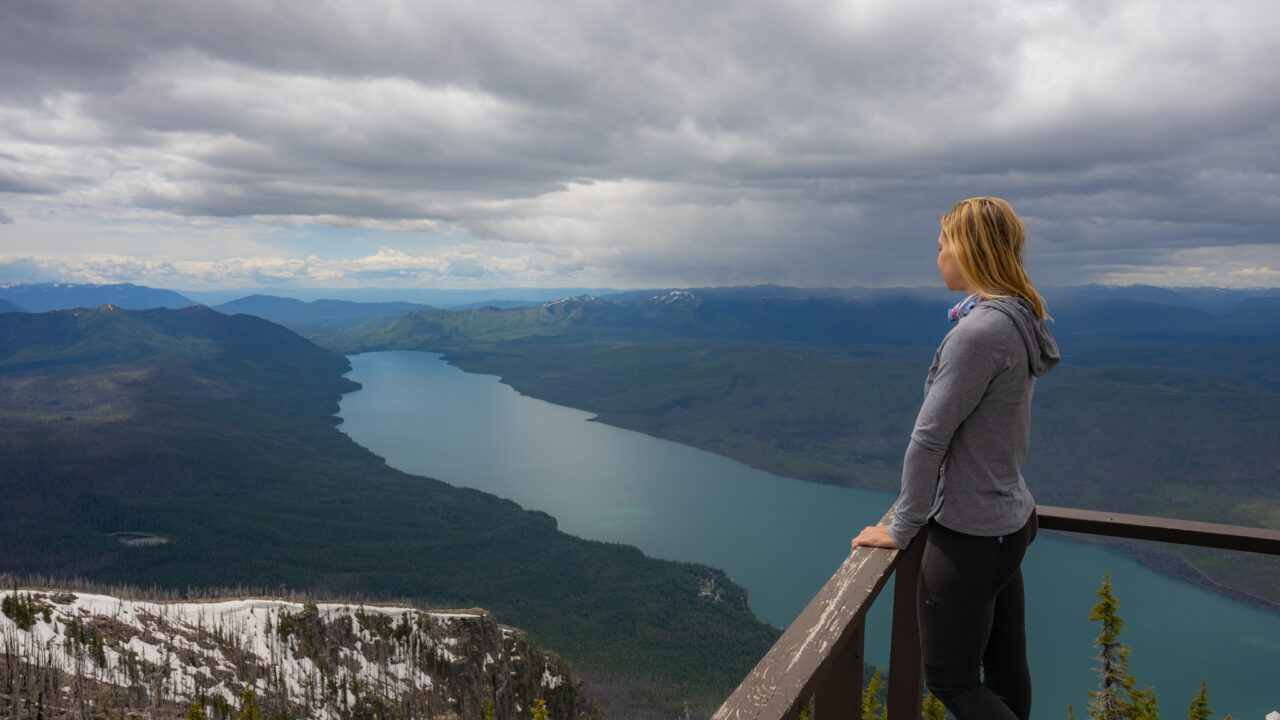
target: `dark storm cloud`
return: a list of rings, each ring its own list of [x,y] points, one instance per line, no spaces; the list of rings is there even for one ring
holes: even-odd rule
[[[984,193],[1007,196],[1026,217],[1044,260],[1063,281],[1089,280],[1145,265],[1176,267],[1206,248],[1250,247],[1249,261],[1273,262],[1280,193],[1280,67],[1270,29],[1280,14],[1270,2],[1072,2],[1048,7],[992,0],[900,3],[650,2],[500,2],[360,3],[11,0],[0,11],[0,194],[56,189],[64,206],[113,213],[157,211],[191,217],[285,217],[333,224],[402,221],[441,222],[482,241],[498,241],[569,273],[594,268],[619,280],[823,284],[930,281],[936,218],[958,198]],[[59,202],[46,198],[28,212],[55,213]]]

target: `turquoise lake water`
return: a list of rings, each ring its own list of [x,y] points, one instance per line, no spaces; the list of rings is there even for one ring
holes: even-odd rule
[[[877,522],[895,498],[891,494],[827,486],[768,474],[722,457],[638,433],[590,421],[593,414],[520,395],[493,376],[464,373],[430,353],[378,352],[351,356],[351,378],[364,386],[341,400],[342,431],[401,470],[489,492],[554,516],[563,531],[585,538],[633,544],[652,557],[702,563],[723,569],[748,590],[755,615],[779,627],[788,626],[848,554],[849,538],[865,525]],[[1028,595],[1028,629],[1037,718],[1065,718],[1068,702],[1085,718],[1089,690],[1097,686],[1094,639],[1099,628],[1087,618],[1104,575],[1110,572],[1126,628],[1122,639],[1132,647],[1131,669],[1141,685],[1154,682],[1165,718],[1182,718],[1203,677],[1207,679],[1214,717],[1260,720],[1280,706],[1280,614],[1266,612],[1154,572],[1117,553],[1041,535],[1031,547],[1023,566]],[[888,664],[888,595],[877,602],[868,620],[867,658],[871,663]]]

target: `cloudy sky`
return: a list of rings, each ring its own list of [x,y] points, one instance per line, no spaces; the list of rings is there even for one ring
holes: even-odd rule
[[[806,286],[935,284],[937,218],[961,197],[992,194],[1007,197],[1030,227],[1032,276],[1043,285],[1092,282],[1241,287],[1280,286],[1280,5],[1274,0],[863,0],[827,1],[513,0],[3,0],[0,17],[0,281],[131,282],[178,289],[323,287],[678,286],[772,283]]]

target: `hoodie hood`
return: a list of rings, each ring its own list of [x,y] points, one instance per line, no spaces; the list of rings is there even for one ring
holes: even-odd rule
[[[985,299],[978,307],[986,307],[1000,312],[1012,319],[1022,338],[1026,349],[1031,373],[1036,377],[1044,375],[1056,366],[1060,360],[1060,353],[1057,343],[1043,320],[1037,317],[1030,304],[1020,298],[997,297]]]

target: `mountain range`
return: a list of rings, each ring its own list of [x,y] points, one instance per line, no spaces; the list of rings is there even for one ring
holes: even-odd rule
[[[460,310],[488,307],[532,307],[561,298],[587,295],[629,304],[675,292],[688,292],[709,301],[862,300],[900,301],[950,304],[959,298],[936,287],[904,288],[802,288],[766,285],[757,286],[615,290],[548,289],[522,288],[486,290],[460,290],[292,289],[283,297],[256,292],[236,295],[233,291],[178,292],[130,284],[0,283],[0,312],[28,311],[33,312],[110,304],[129,309],[160,307],[178,308],[196,304],[207,304],[229,314],[245,312],[286,324],[297,323],[317,324],[328,319],[348,322],[363,308],[381,315],[367,315],[363,318],[395,315],[432,306]],[[1280,305],[1280,288],[1235,289],[1183,287],[1079,285],[1041,289],[1051,305],[1070,300],[1122,301],[1187,308],[1207,313],[1265,312]]]
[[[182,308],[196,303],[177,292],[127,283],[113,284],[42,283],[34,284],[11,284],[0,285],[0,299],[14,304],[30,312],[34,312],[81,307],[95,307],[106,304],[133,309],[142,309],[158,307],[171,308]]]
[[[852,297],[755,297],[675,291],[631,301],[586,296],[560,299],[534,307],[501,308],[487,307],[465,310],[420,310],[400,317],[375,320],[349,330],[336,332],[326,343],[341,350],[407,348],[425,343],[478,342],[507,342],[522,338],[556,339],[563,342],[610,339],[633,342],[679,337],[762,343],[786,342],[831,347],[866,346],[934,346],[949,327],[945,311],[958,298],[898,290],[882,290]],[[1060,341],[1131,340],[1166,343],[1273,342],[1280,339],[1280,322],[1270,308],[1280,305],[1280,298],[1248,298],[1216,312],[1134,300],[1067,296],[1052,302],[1052,326]]]
[[[297,299],[258,295],[251,295],[212,307],[225,314],[245,314],[257,316],[288,327],[305,336],[328,334],[378,318],[401,316],[418,310],[431,309],[428,305],[404,302],[357,302],[342,300],[323,299],[306,302]]]

